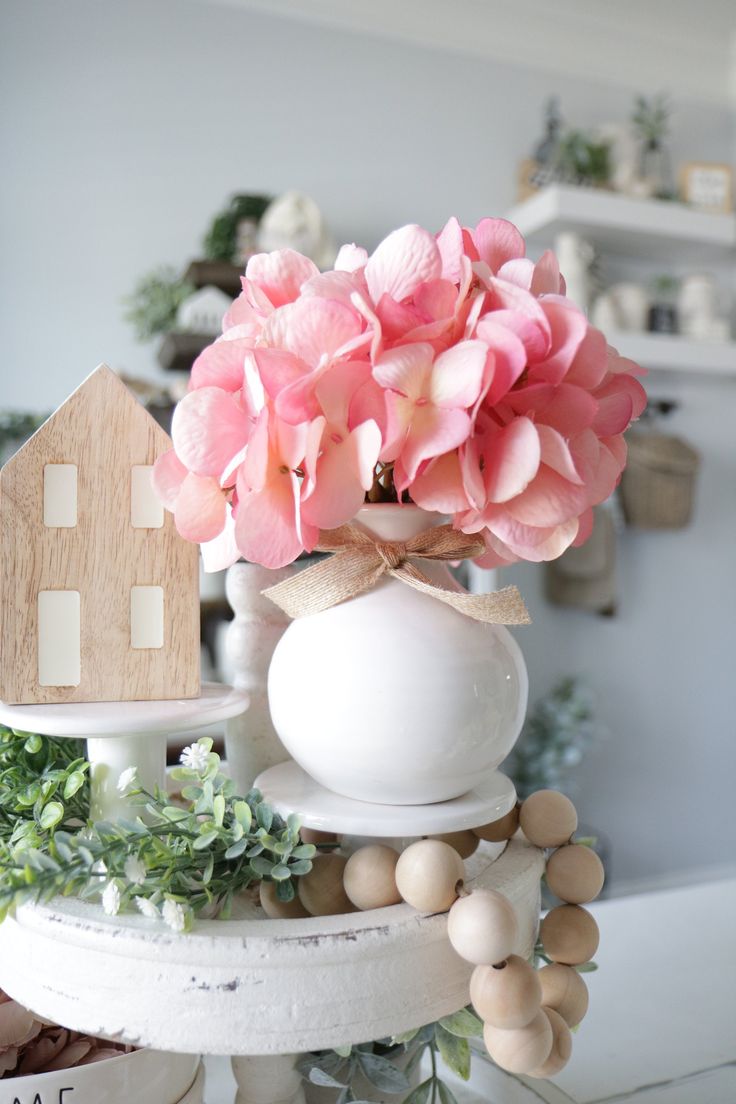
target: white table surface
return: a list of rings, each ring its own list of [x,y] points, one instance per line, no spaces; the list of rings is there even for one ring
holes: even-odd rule
[[[499,1104],[663,1104],[734,1104],[736,1093],[736,879],[605,901],[591,907],[602,930],[597,972],[586,976],[591,996],[589,1015],[574,1036],[573,1056],[567,1069],[551,1082],[524,1082],[476,1059],[471,1086],[461,1094],[466,1101]],[[233,1104],[234,1084],[224,1059],[209,1059],[206,1104]]]

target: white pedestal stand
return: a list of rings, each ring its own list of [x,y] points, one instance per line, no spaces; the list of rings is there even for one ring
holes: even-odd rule
[[[448,1014],[467,1004],[471,967],[456,954],[446,937],[447,914],[421,915],[406,904],[346,915],[290,920],[267,920],[254,902],[237,921],[198,921],[190,934],[176,934],[157,922],[132,913],[108,918],[99,906],[71,898],[58,898],[45,905],[22,905],[0,928],[0,986],[38,1014],[75,1030],[178,1053],[233,1054],[239,1104],[303,1104],[303,1091],[294,1070],[295,1054],[391,1036]],[[247,707],[247,694],[207,685],[198,701],[68,706],[0,706],[0,721],[16,728],[53,735],[92,737],[94,802],[105,818],[121,812],[116,786],[119,770],[135,764],[145,782],[162,781],[166,734],[238,715]],[[325,829],[371,836],[415,836],[486,823],[504,814],[514,801],[513,786],[498,774],[486,786],[453,802],[427,807],[372,806],[323,793],[312,798],[304,820]],[[528,957],[537,938],[543,853],[514,839],[497,859],[501,845],[483,845],[466,863],[466,885],[497,889],[509,898],[520,922],[516,952]],[[265,774],[260,781],[284,810],[307,804],[306,790],[284,796],[283,778],[298,782],[298,773],[283,766]]]
[[[248,707],[249,699],[247,693],[214,683],[204,683],[197,699],[40,705],[10,705],[0,702],[0,723],[18,730],[63,738],[86,738],[90,768],[91,790],[91,817],[95,820],[114,820],[130,814],[130,805],[117,789],[118,776],[128,767],[134,767],[144,788],[152,790],[155,785],[165,787],[167,735],[207,726],[243,713]]]

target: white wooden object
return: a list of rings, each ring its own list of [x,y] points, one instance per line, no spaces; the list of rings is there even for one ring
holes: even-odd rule
[[[227,723],[225,740],[227,761],[231,775],[241,793],[247,793],[257,776],[266,769],[289,758],[288,753],[279,739],[272,723],[267,694],[267,674],[274,650],[290,622],[288,616],[260,592],[295,573],[293,566],[275,571],[250,563],[237,563],[228,570],[226,578],[226,595],[236,617],[227,627],[225,639],[226,669],[233,685],[249,694],[250,706],[247,714],[234,718]]]
[[[0,936],[0,986],[35,1012],[79,1030],[160,1048],[199,1052],[262,1055],[331,1047],[387,1036],[435,1019],[467,1004],[471,967],[454,952],[447,938],[447,915],[422,916],[405,904],[368,912],[319,919],[200,921],[190,934],[177,935],[159,923],[133,914],[109,918],[98,907],[73,899],[57,899],[44,906],[24,905],[5,921]],[[528,956],[535,941],[539,914],[539,882],[544,863],[542,852],[514,839],[500,858],[490,863],[481,849],[466,864],[469,887],[484,886],[501,891],[513,903],[519,922],[518,954]]]
[[[197,596],[198,548],[178,536],[170,513],[159,528],[132,525],[132,498],[139,468],[149,466],[172,445],[167,435],[109,367],[101,366],[76,390],[0,471],[0,642],[3,658],[0,674],[0,699],[10,703],[38,703],[144,700],[197,696],[199,692],[199,612]],[[80,602],[80,676],[63,685],[44,685],[39,676],[39,636],[38,595],[45,591],[76,591]],[[156,586],[164,589],[163,645],[153,650],[131,648],[131,589]],[[52,469],[76,467],[76,503],[66,476]]]
[[[183,1102],[202,1103],[203,1072],[198,1055],[159,1052],[147,1049],[141,1049],[131,1053],[76,1067],[0,1080],[0,1104],[109,1104],[178,1104]],[[199,1079],[199,1098],[194,1090]]]
[[[78,687],[81,677],[80,616],[80,593],[74,590],[41,590],[37,596],[38,638],[38,684],[42,687]]]
[[[86,738],[88,759],[91,765],[91,814],[94,819],[116,819],[130,814],[130,805],[116,788],[120,775],[127,767],[136,767],[139,779],[147,789],[165,785],[166,743],[167,735],[213,724],[244,712],[248,706],[248,694],[222,685],[204,683],[199,698],[153,701],[86,703],[71,705],[10,705],[0,702],[0,723],[25,731],[36,732],[48,736]]]
[[[182,302],[177,311],[176,322],[179,330],[217,337],[221,333],[223,317],[232,304],[232,298],[219,289],[210,284],[195,291]]]
[[[515,805],[516,793],[513,783],[499,771],[494,772],[474,789],[458,798],[429,805],[388,805],[359,801],[332,792],[319,784],[294,762],[290,761],[271,768],[256,778],[256,784],[276,810],[285,816],[292,812],[298,812],[305,827],[361,837],[414,837],[439,834],[475,827],[500,819]]]
[[[572,230],[609,252],[634,257],[671,260],[674,252],[679,262],[712,261],[720,257],[725,259],[736,246],[736,216],[732,214],[715,214],[694,210],[678,203],[628,197],[602,190],[554,184],[512,208],[507,216],[526,237],[537,236],[547,244],[561,231]]]

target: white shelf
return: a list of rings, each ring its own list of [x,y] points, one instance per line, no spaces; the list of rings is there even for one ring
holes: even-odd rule
[[[561,185],[551,185],[514,207],[507,216],[526,237],[536,237],[549,245],[557,233],[567,230],[576,231],[608,252],[643,259],[666,259],[686,262],[726,260],[728,252],[736,249],[736,215],[701,212],[675,202],[637,199],[602,190]]]
[[[676,336],[628,332],[611,332],[606,335],[609,344],[617,348],[621,355],[632,359],[645,368],[690,373],[694,375],[705,374],[724,376],[736,376],[736,342],[712,342],[698,341]]]

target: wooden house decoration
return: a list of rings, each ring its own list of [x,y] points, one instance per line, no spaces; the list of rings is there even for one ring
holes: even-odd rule
[[[103,365],[91,374],[0,471],[0,699],[7,703],[59,703],[193,698],[199,695],[199,661],[198,547],[181,539],[169,514],[156,499],[150,480],[152,463],[171,446],[170,439],[110,368]]]

